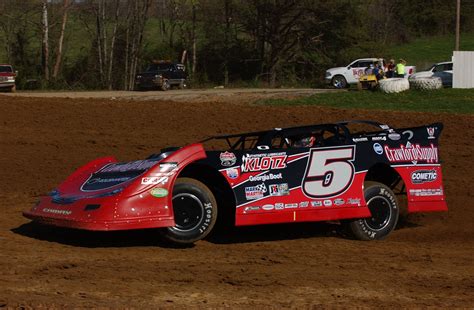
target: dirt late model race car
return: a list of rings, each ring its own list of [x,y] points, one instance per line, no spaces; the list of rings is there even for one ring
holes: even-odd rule
[[[400,211],[397,195],[406,195],[407,212],[447,211],[438,148],[438,139],[443,127],[441,123],[418,127],[395,129],[387,125],[369,121],[352,121],[290,128],[276,128],[272,130],[214,137],[179,148],[168,148],[143,160],[128,162],[118,162],[112,157],[97,159],[78,169],[48,195],[42,198],[30,211],[24,212],[24,216],[40,223],[89,230],[121,230],[159,228],[166,240],[178,243],[192,243],[205,237],[215,226],[217,215],[230,217],[236,226],[280,223],[339,220],[355,238],[363,240],[383,239],[396,227]],[[223,143],[221,150],[204,149],[204,145]],[[350,130],[354,126],[376,127],[367,132]]]

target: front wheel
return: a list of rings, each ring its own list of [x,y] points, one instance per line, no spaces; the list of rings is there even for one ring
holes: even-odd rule
[[[344,76],[340,75],[336,75],[332,80],[332,84],[335,88],[342,89],[347,87],[347,81]]]
[[[364,185],[364,196],[371,214],[371,218],[363,218],[354,220],[347,223],[347,227],[349,231],[356,239],[363,240],[379,240],[385,238],[395,227],[398,221],[399,213],[399,208],[396,196],[386,185],[376,182],[366,182]]]
[[[171,86],[170,85],[168,80],[166,79],[162,81],[161,90],[165,91],[169,90]]]
[[[217,218],[217,204],[213,194],[206,185],[194,179],[188,178],[178,178],[173,189],[173,196],[172,200],[175,222],[175,226],[166,228],[163,233],[164,238],[172,242],[182,244],[191,244],[206,237],[210,232],[214,226]]]

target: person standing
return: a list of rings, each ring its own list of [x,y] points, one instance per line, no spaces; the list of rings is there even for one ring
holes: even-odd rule
[[[405,69],[406,61],[403,59],[399,59],[398,65],[397,63],[395,70],[396,74],[396,77],[401,77],[402,79],[405,75]]]
[[[395,74],[395,61],[394,59],[390,59],[389,63],[387,64],[386,71],[386,77],[389,78],[393,78]]]

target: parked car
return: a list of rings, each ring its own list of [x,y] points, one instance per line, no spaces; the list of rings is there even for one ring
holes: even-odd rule
[[[5,89],[12,92],[16,91],[16,87],[15,83],[16,73],[11,65],[5,64],[0,64],[0,89]]]
[[[181,89],[188,87],[187,86],[187,76],[184,65],[179,63],[174,63],[167,61],[155,61],[149,65],[145,71],[137,74],[135,81],[135,90],[156,89],[160,89],[164,91],[169,90],[173,85]]]
[[[441,78],[443,86],[447,86],[452,87],[453,75],[453,62],[442,62],[434,64],[429,68],[427,70],[418,72],[410,76],[410,79],[415,78],[437,77]]]
[[[361,76],[364,75],[365,71],[370,65],[374,65],[375,63],[379,63],[380,67],[384,68],[386,63],[384,59],[380,58],[361,58],[363,59],[358,59],[352,62],[346,67],[339,67],[331,68],[326,71],[325,80],[327,84],[331,85],[336,88],[345,88],[350,86],[350,84],[357,84]],[[416,72],[416,66],[405,66],[406,73],[406,77],[410,76]]]

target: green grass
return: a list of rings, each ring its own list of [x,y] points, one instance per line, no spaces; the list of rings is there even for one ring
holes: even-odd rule
[[[391,110],[401,110],[427,112],[441,112],[470,114],[474,114],[474,89],[443,89],[432,91],[420,91],[412,90],[397,94],[385,94],[381,92],[361,91],[346,91],[316,94],[309,97],[296,99],[271,99],[258,101],[257,104],[276,105],[311,105],[333,107],[337,108],[358,109]]]
[[[434,63],[447,61],[451,61],[455,44],[455,39],[454,34],[451,36],[443,36],[427,37],[413,40],[412,42],[406,44],[389,47],[388,57],[397,60],[400,58],[407,60],[408,64],[417,66],[417,71],[422,71],[426,69]],[[474,51],[474,33],[462,33],[460,40],[460,50],[465,51]]]

